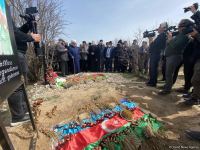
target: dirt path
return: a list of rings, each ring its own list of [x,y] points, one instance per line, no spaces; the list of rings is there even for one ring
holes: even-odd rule
[[[165,131],[164,133],[167,137],[166,141],[169,146],[181,146],[185,145],[190,146],[196,146],[196,149],[200,149],[200,144],[196,142],[187,139],[184,134],[184,131],[188,129],[193,129],[200,130],[200,111],[195,107],[190,108],[185,106],[181,104],[181,97],[174,93],[168,96],[159,96],[155,93],[159,90],[157,89],[145,87],[143,80],[135,77],[129,76],[128,79],[125,79],[118,74],[109,75],[108,81],[103,81],[95,83],[91,83],[88,85],[74,87],[67,89],[53,89],[37,86],[33,89],[28,92],[33,94],[30,98],[45,97],[45,100],[40,108],[42,110],[38,122],[38,129],[45,128],[50,128],[55,125],[63,121],[68,121],[76,118],[77,110],[83,106],[89,104],[97,102],[107,102],[115,100],[118,100],[123,97],[126,96],[138,103],[140,107],[150,111],[158,116],[158,118],[166,122],[165,127]],[[31,140],[32,133],[29,125],[26,125],[22,127],[11,128],[9,127],[7,128],[13,143],[15,146],[16,150],[28,150]],[[39,132],[39,138],[37,139],[36,146],[36,150],[46,150],[51,148],[51,142],[48,137],[43,134]],[[54,116],[51,118],[47,117],[46,113],[52,110],[53,106],[58,106]],[[177,86],[180,86],[182,84],[182,80],[179,80]]]

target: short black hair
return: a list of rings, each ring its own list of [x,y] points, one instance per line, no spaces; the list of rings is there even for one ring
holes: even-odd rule
[[[193,4],[196,10],[198,9],[198,3],[195,3]]]

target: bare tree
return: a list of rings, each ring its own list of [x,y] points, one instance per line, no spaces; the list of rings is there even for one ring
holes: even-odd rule
[[[13,20],[17,26],[24,24],[24,20],[18,16],[21,14],[25,14],[24,13],[25,8],[33,6],[37,6],[38,10],[37,20],[38,28],[38,32],[41,36],[44,44],[43,46],[45,53],[46,60],[46,64],[52,64],[52,59],[47,59],[53,57],[49,57],[50,51],[51,48],[52,50],[52,45],[51,45],[59,35],[64,34],[63,32],[63,28],[68,24],[64,16],[63,1],[64,0],[10,0],[11,7],[12,11]],[[29,62],[29,66],[31,67],[32,71],[35,75],[35,77],[41,75],[40,70],[42,70],[43,69],[37,70],[42,66],[40,62],[35,56],[34,53],[32,44],[31,46],[30,44],[29,49],[27,55]],[[36,70],[34,69],[37,68]]]
[[[143,40],[143,32],[139,27],[138,29],[134,34],[134,38],[138,41],[138,45],[141,45]]]

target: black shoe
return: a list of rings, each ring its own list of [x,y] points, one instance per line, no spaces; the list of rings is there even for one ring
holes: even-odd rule
[[[181,96],[185,99],[187,99],[191,98],[191,93],[187,93],[189,94],[184,94]]]
[[[164,90],[165,86],[159,86],[156,88],[163,90]]]
[[[190,138],[191,139],[195,140],[200,141],[200,132],[196,131],[192,131],[188,130],[189,131],[185,131],[186,136]]]
[[[183,88],[184,89],[180,88],[182,89],[177,89],[176,92],[186,94],[188,94],[188,90],[187,90]]]
[[[186,105],[192,106],[193,105],[200,105],[200,99],[196,99],[192,98],[187,100],[183,103]]]
[[[171,93],[171,91],[161,90],[163,91],[161,91],[157,94],[162,95],[166,95]]]
[[[160,80],[158,81],[163,82],[167,80],[163,78]]]
[[[156,87],[156,84],[148,83],[146,83],[146,86],[152,87]]]
[[[25,123],[30,121],[30,119],[29,115],[25,115],[22,119],[13,119],[11,123],[11,127],[19,126]]]

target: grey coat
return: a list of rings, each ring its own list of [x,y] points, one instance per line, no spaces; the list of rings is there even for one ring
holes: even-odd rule
[[[62,43],[58,43],[57,46],[57,48],[56,48],[58,52],[58,60],[61,61],[69,61],[68,50]]]

